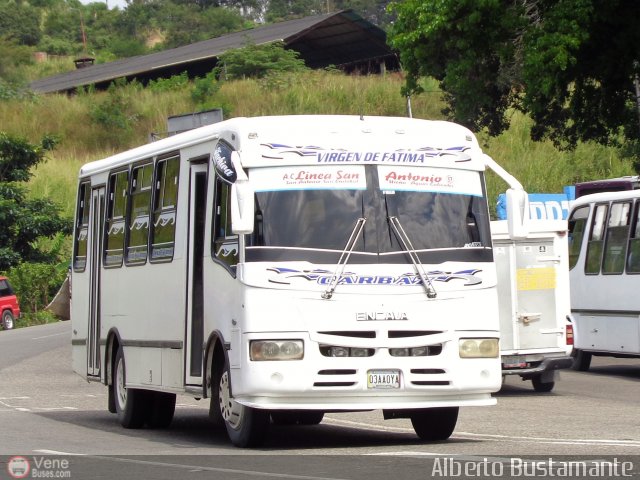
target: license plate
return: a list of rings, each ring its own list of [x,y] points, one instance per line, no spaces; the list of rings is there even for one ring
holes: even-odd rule
[[[400,389],[400,371],[396,370],[371,370],[367,372],[367,385],[369,389]]]
[[[516,355],[512,356],[506,356],[502,357],[503,368],[527,368],[527,363],[525,357]]]

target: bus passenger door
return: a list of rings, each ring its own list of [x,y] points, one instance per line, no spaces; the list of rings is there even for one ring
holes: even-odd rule
[[[101,364],[100,351],[100,300],[101,296],[100,291],[101,249],[105,204],[105,187],[100,187],[92,190],[91,203],[91,213],[89,239],[90,256],[88,265],[89,269],[90,291],[87,348],[87,376],[99,376]]]
[[[207,196],[207,181],[208,167],[207,163],[192,163],[190,167],[189,208],[188,263],[186,341],[185,377],[187,385],[202,385],[202,364],[204,345],[203,273],[203,259],[205,252],[204,244]]]

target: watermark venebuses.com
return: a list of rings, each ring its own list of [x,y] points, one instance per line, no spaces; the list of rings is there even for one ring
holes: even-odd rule
[[[71,476],[69,460],[64,458],[51,458],[42,456],[38,456],[29,458],[22,456],[12,456],[7,463],[7,471],[10,477],[15,479],[34,478],[70,478]]]
[[[495,460],[484,458],[480,460],[461,460],[449,457],[439,457],[434,459],[431,473],[431,477],[452,478],[532,478],[536,477],[545,478],[549,477],[568,478],[614,478],[637,477],[637,472],[634,472],[634,462],[625,459],[621,460],[615,457],[607,460],[561,460],[552,458],[540,459],[533,459],[515,458]]]

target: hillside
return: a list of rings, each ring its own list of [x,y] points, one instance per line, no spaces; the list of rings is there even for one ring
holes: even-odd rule
[[[356,114],[406,116],[406,100],[399,94],[403,79],[397,74],[361,77],[332,72],[308,72],[268,77],[261,80],[240,80],[215,85],[203,83],[195,84],[180,76],[143,88],[139,85],[120,86],[105,92],[89,92],[74,96],[52,95],[0,102],[0,130],[25,137],[35,143],[45,134],[55,134],[61,141],[46,164],[40,166],[31,184],[31,195],[49,197],[60,203],[68,216],[72,215],[75,198],[75,181],[81,164],[147,142],[152,132],[161,133],[166,131],[166,117],[211,108],[222,108],[226,117],[286,114]],[[616,149],[589,144],[581,145],[573,152],[559,152],[548,142],[532,142],[529,136],[530,122],[520,114],[514,112],[510,130],[498,137],[492,138],[479,132],[479,137],[486,152],[517,177],[529,192],[561,192],[563,187],[578,181],[634,174],[632,160],[622,158]],[[426,93],[412,99],[412,112],[416,118],[443,119],[441,95],[434,84],[426,84]],[[489,174],[488,185],[491,202],[505,187],[504,183]]]

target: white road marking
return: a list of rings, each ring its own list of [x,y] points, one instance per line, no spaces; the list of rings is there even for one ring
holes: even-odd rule
[[[281,473],[276,473],[252,470],[245,470],[205,466],[162,462],[142,460],[133,458],[125,458],[108,456],[82,455],[86,458],[92,458],[107,461],[164,467],[175,468],[189,471],[190,472],[199,472],[203,471],[208,472],[226,473],[265,478],[265,477],[291,479],[308,480],[346,480],[338,477],[322,477]],[[79,455],[75,454],[62,452],[57,452],[57,454],[68,455]],[[36,450],[39,452],[55,452],[50,450]]]
[[[65,452],[53,450],[45,449],[35,449],[34,452],[52,455],[56,455],[77,456],[84,456],[84,454]]]
[[[602,439],[581,439],[519,436],[488,434],[483,434],[468,432],[454,432],[451,439],[479,439],[487,441],[503,441],[526,442],[552,444],[584,445],[605,446],[617,446],[636,447],[640,448],[640,440]],[[324,423],[338,425],[351,426],[379,431],[403,433],[412,433],[415,431],[411,428],[395,427],[385,427],[374,424],[346,420],[329,417],[325,417]]]
[[[68,332],[61,332],[63,333],[59,333],[42,336],[36,337],[31,338],[31,340],[37,340],[47,338],[64,335],[70,336],[70,333]]]

